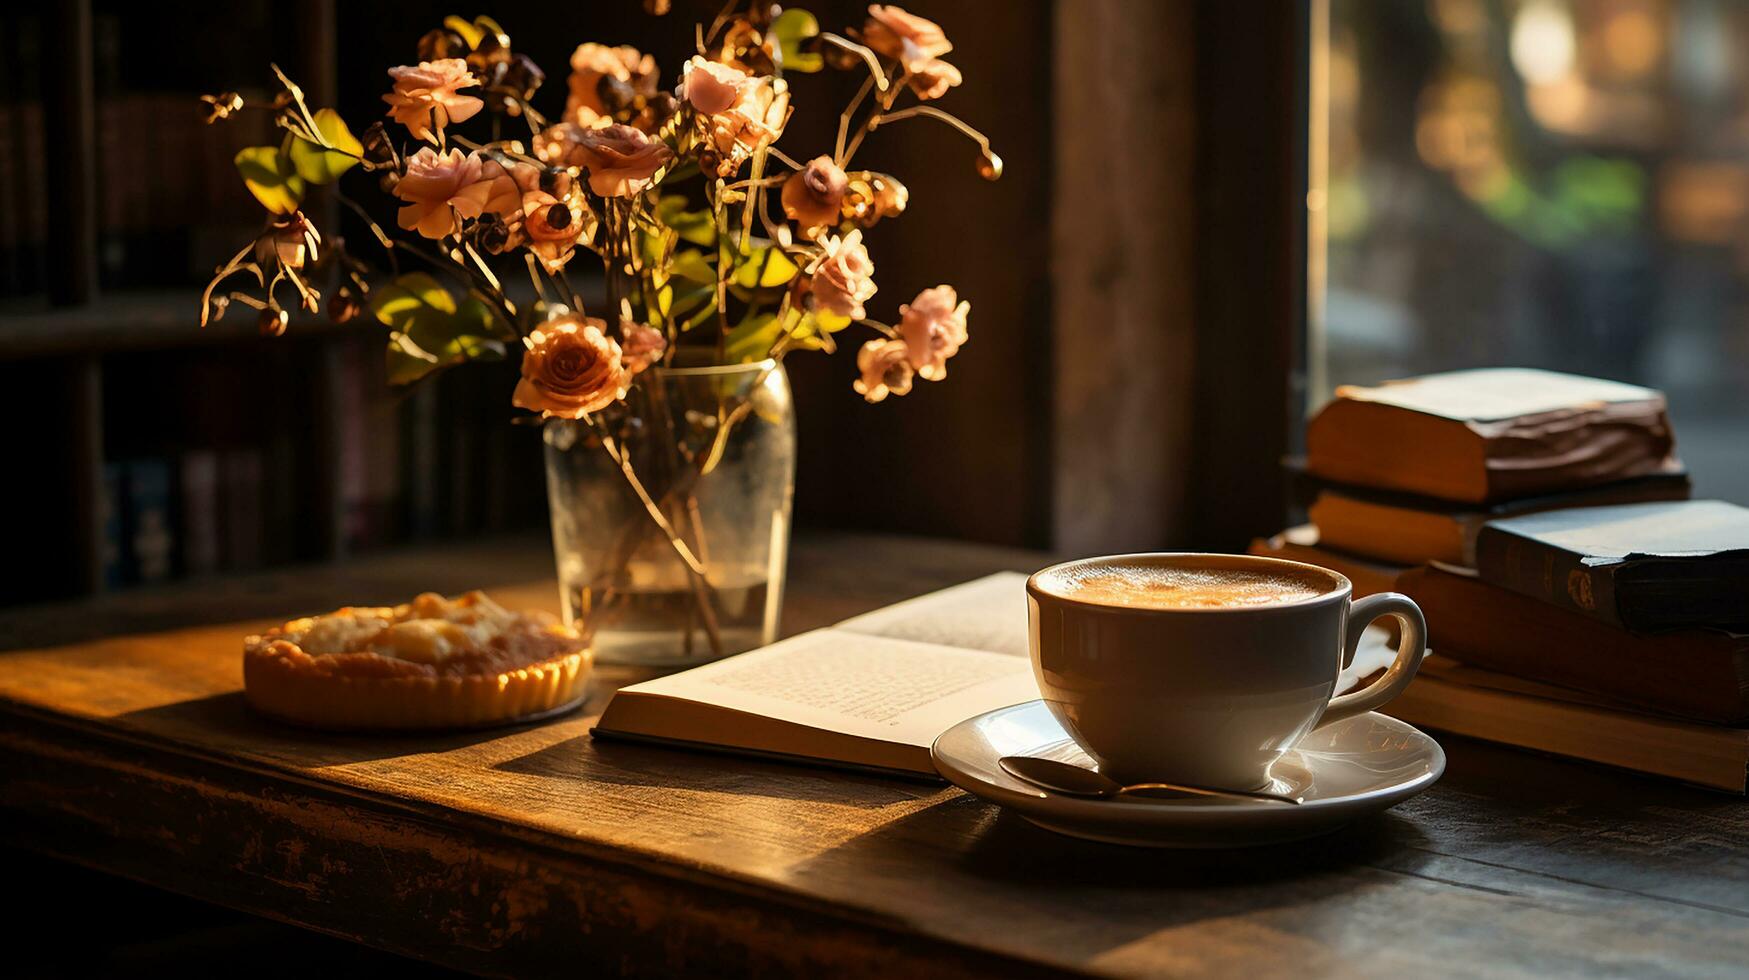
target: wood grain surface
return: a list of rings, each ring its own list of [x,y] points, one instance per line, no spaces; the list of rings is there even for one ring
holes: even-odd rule
[[[247,630],[303,612],[482,585],[510,604],[552,607],[551,558],[540,540],[439,549],[13,613],[0,623],[0,812],[7,841],[211,901],[477,973],[925,975],[1175,974],[1728,976],[1749,969],[1749,808],[1744,802],[1635,776],[1447,738],[1448,775],[1429,793],[1326,839],[1247,851],[1182,853],[1132,850],[1057,837],[948,787],[588,739],[587,730],[613,688],[637,675],[608,668],[582,712],[543,724],[428,737],[341,737],[281,727],[251,715],[240,696],[239,638]],[[1000,568],[1031,569],[1047,559],[1032,553],[904,539],[818,535],[797,542],[785,626],[793,633]]]

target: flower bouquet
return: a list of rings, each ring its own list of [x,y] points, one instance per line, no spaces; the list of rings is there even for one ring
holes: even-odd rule
[[[806,10],[735,0],[693,31],[694,49],[671,88],[662,84],[655,59],[630,47],[583,43],[572,54],[564,114],[550,119],[533,105],[545,75],[491,18],[450,18],[418,40],[416,65],[390,68],[386,115],[358,134],[331,108],[313,108],[282,71],[272,101],[255,105],[230,92],[204,97],[212,122],[255,108],[270,112],[285,135],[280,144],[245,148],[235,158],[246,187],[270,213],[263,232],[217,270],[202,299],[202,325],[237,303],[257,310],[263,333],[284,333],[291,308],[326,309],[334,321],[369,318],[386,330],[388,381],[405,386],[462,363],[520,357],[521,375],[510,400],[544,421],[555,546],[568,621],[596,639],[603,658],[660,661],[723,655],[774,640],[787,546],[795,438],[783,358],[795,350],[833,351],[852,325],[874,334],[857,348],[854,390],[871,403],[910,392],[915,378],[938,382],[966,338],[967,303],[947,284],[922,291],[889,323],[870,318],[874,268],[861,229],[905,211],[908,190],[893,175],[855,168],[855,156],[872,132],[909,118],[952,125],[977,145],[976,171],[995,180],[1002,165],[981,134],[934,104],[963,78],[943,57],[953,48],[937,24],[890,5],[872,5],[861,27],[826,33]],[[831,153],[791,155],[776,146],[791,116],[789,78],[830,68],[865,76],[841,115]],[[302,208],[313,193],[330,193],[371,231],[370,259],[317,229]],[[392,234],[337,185],[351,171],[366,173],[397,203]],[[601,261],[600,278],[580,273],[573,260],[586,251]],[[225,289],[241,276],[255,289]]]

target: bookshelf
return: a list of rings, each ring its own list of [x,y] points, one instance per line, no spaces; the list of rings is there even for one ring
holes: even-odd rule
[[[538,428],[510,425],[514,365],[498,365],[438,378],[406,393],[387,390],[381,376],[384,334],[367,320],[337,325],[318,315],[295,316],[286,337],[262,338],[248,308],[199,329],[198,299],[206,273],[259,228],[259,211],[236,183],[229,155],[255,138],[247,120],[209,128],[200,119],[198,95],[259,74],[269,60],[287,66],[317,104],[335,104],[340,73],[334,0],[181,5],[152,9],[100,0],[65,0],[21,17],[0,58],[23,69],[0,81],[0,402],[21,478],[7,481],[15,560],[0,576],[0,605],[88,595],[173,579],[209,577],[484,531],[542,527],[546,520]],[[314,195],[306,209],[326,231],[348,233],[332,201]],[[195,46],[186,57],[164,58],[174,45]]]

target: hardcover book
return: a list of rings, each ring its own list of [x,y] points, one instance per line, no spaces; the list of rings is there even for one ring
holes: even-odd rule
[[[1663,395],[1655,390],[1603,380],[1529,369],[1501,368],[1450,372],[1367,387],[1347,386],[1307,424],[1307,467],[1314,476],[1331,481],[1418,494],[1450,501],[1480,504],[1586,488],[1601,483],[1664,472],[1673,465],[1674,442]]]
[[[1299,525],[1267,539],[1254,539],[1247,552],[1256,556],[1280,558],[1319,566],[1344,575],[1352,582],[1355,597],[1395,590],[1397,577],[1409,569],[1407,565],[1364,557],[1326,547],[1322,541],[1320,528],[1311,525]]]
[[[1749,781],[1749,728],[1704,724],[1638,711],[1618,702],[1467,665],[1430,653],[1407,690],[1384,708],[1384,712],[1414,725],[1676,779],[1712,789],[1743,794]],[[1383,642],[1370,631],[1361,648]]]
[[[1723,501],[1701,500],[1562,510],[1488,522],[1478,534],[1476,567],[1483,580],[1622,629],[1645,631],[1708,626],[1749,632],[1749,510]]]
[[[1325,485],[1318,493],[1307,511],[1325,546],[1390,562],[1413,565],[1434,561],[1470,567],[1476,565],[1476,541],[1483,526],[1490,520],[1563,509],[1641,502],[1687,500],[1692,488],[1687,474],[1680,469],[1560,494],[1515,499],[1491,505],[1454,504],[1432,498],[1342,485]]]
[[[1414,599],[1426,615],[1432,648],[1467,665],[1617,699],[1642,709],[1706,722],[1741,725],[1749,722],[1749,636],[1720,630],[1692,629],[1652,634],[1632,634],[1572,611],[1491,584],[1475,577],[1428,565],[1408,571],[1398,579],[1397,588]]]

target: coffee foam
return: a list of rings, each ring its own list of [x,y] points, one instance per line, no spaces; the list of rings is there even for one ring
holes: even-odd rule
[[[1263,570],[1252,568],[1192,568],[1163,565],[1085,564],[1056,569],[1038,579],[1043,590],[1062,597],[1104,605],[1159,609],[1192,608],[1254,607],[1302,601],[1330,593],[1337,588],[1333,579],[1310,572]]]

